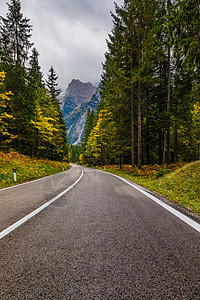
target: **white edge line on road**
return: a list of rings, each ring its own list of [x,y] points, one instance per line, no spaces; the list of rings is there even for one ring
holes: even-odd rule
[[[72,185],[62,192],[49,201],[47,202],[43,205],[38,208],[29,214],[12,225],[10,226],[6,229],[0,232],[0,239],[1,239],[8,234],[18,227],[31,218],[37,214],[45,208],[54,202],[61,197],[70,190],[80,181],[83,176],[83,168],[82,171],[81,175]]]
[[[3,191],[14,188],[22,186],[28,184],[34,183],[41,180],[46,179],[46,178],[56,176],[56,175],[64,173],[70,170],[71,168],[65,171],[50,175],[36,179],[32,180],[33,181],[26,182],[19,184],[15,185],[0,189],[0,192]]]
[[[149,193],[145,191],[140,188],[129,182],[125,179],[117,175],[107,172],[99,170],[97,170],[108,174],[109,174],[125,182],[129,185],[133,187],[135,189],[139,191],[145,195],[164,208],[177,217],[199,232],[200,232],[200,224],[192,220],[192,219],[181,213],[175,209],[168,205],[163,202]]]

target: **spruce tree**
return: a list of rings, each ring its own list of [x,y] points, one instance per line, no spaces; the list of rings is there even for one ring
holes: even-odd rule
[[[13,62],[21,66],[24,66],[28,58],[28,52],[33,44],[30,42],[32,26],[29,23],[29,19],[23,17],[21,10],[21,4],[20,0],[11,0],[11,4],[7,3],[8,7],[8,12],[6,18],[1,17],[1,30],[2,40],[6,40],[7,35],[7,48],[9,48],[11,52]],[[4,45],[5,47],[5,42]]]
[[[61,110],[58,99],[57,98],[60,93],[61,93],[61,89],[57,89],[58,84],[57,81],[58,77],[53,67],[51,66],[49,70],[48,78],[46,81],[47,87],[52,100],[52,105],[57,113],[57,122],[59,127],[59,131],[57,135],[60,147],[59,151],[56,151],[54,156],[52,153],[54,160],[57,156],[58,159],[62,159],[66,154],[68,150],[67,145],[67,136],[66,127]]]
[[[47,87],[52,98],[55,99],[58,97],[61,92],[61,89],[58,89],[56,88],[58,85],[57,81],[58,77],[56,74],[55,70],[54,69],[52,65],[51,68],[49,70],[48,79],[46,81]]]
[[[84,144],[85,146],[88,140],[88,138],[95,124],[94,122],[95,120],[95,115],[94,110],[91,111],[89,107],[88,109],[86,119],[85,125],[84,128],[84,132],[83,140],[82,142],[84,148]]]
[[[29,79],[32,83],[33,84],[37,85],[41,87],[44,83],[43,82],[43,78],[42,80],[43,75],[41,71],[41,68],[39,64],[39,54],[36,48],[34,47],[32,51],[32,55],[30,56],[29,65],[29,69],[28,76],[29,74]]]
[[[34,114],[35,106],[34,101],[31,101],[31,94],[28,86],[27,85],[27,74],[26,65],[28,58],[28,52],[32,45],[30,41],[32,27],[29,23],[29,19],[23,17],[21,10],[21,2],[18,0],[11,0],[11,4],[8,4],[8,12],[6,18],[1,17],[0,35],[1,45],[2,64],[7,74],[6,80],[5,82],[7,90],[12,90],[13,94],[12,101],[11,103],[14,111],[13,116],[14,116],[12,125],[14,133],[17,137],[14,142],[13,147],[21,153],[30,154],[33,140],[33,135],[31,123],[31,120]]]

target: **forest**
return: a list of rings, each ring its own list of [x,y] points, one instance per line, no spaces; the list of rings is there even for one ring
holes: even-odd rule
[[[125,0],[121,8],[115,3],[115,13],[112,13],[113,27],[107,42],[108,50],[105,55],[105,62],[103,66],[101,97],[101,102],[96,112],[88,110],[80,161],[88,165],[127,164],[136,165],[140,168],[144,165],[169,163],[177,161],[194,161],[200,159],[200,28],[200,2],[195,0]]]
[[[65,160],[78,161],[86,165],[127,164],[140,168],[144,165],[153,164],[169,164],[177,161],[188,162],[200,159],[200,9],[199,0],[125,0],[121,8],[115,3],[115,12],[111,14],[113,25],[112,30],[107,39],[107,50],[101,80],[101,101],[96,111],[88,110],[85,127],[84,137],[81,146],[71,146],[67,144],[66,128],[57,98],[60,92],[57,81],[58,77],[53,67],[49,69],[48,79],[44,81],[39,62],[39,54],[31,40],[32,27],[29,20],[22,15],[20,0],[11,0],[6,18],[1,17],[0,26],[0,151],[6,152],[15,151],[28,156],[56,160]]]
[[[68,149],[66,132],[66,128],[57,98],[61,91],[57,86],[57,81],[58,77],[53,67],[51,65],[46,81],[44,81],[39,62],[39,54],[31,40],[32,25],[30,25],[30,20],[24,17],[21,11],[21,2],[18,0],[12,0],[8,7],[8,12],[6,18],[1,17],[0,22],[0,125],[0,151],[5,152],[16,151],[21,154],[39,158],[47,158],[53,160],[68,160]]]

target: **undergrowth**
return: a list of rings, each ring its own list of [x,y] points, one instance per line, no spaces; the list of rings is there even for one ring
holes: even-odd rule
[[[119,166],[109,165],[100,168],[107,171],[121,176],[131,180],[151,190],[156,192],[181,205],[199,214],[200,216],[200,161],[196,161],[191,163],[184,165],[180,163],[176,163],[166,166],[168,165],[161,166],[157,165],[153,165],[143,166],[141,170],[136,167],[132,168],[132,166],[128,165],[123,165],[122,169],[119,168]]]
[[[70,165],[66,162],[62,162],[52,161],[45,159],[33,159],[27,156],[21,155],[16,152],[11,152],[6,154],[0,151],[0,188],[2,188],[29,181],[50,175],[61,172],[70,168]],[[16,173],[17,181],[14,181],[13,169],[16,169]]]

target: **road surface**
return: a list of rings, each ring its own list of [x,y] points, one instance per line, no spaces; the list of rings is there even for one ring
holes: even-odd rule
[[[48,206],[9,233],[1,238],[1,286],[0,299],[123,299],[200,299],[200,233],[195,229],[125,182],[107,173],[91,169],[73,166],[70,170],[41,180],[0,191],[0,226],[2,232],[46,203],[64,190],[69,189],[65,194]]]

